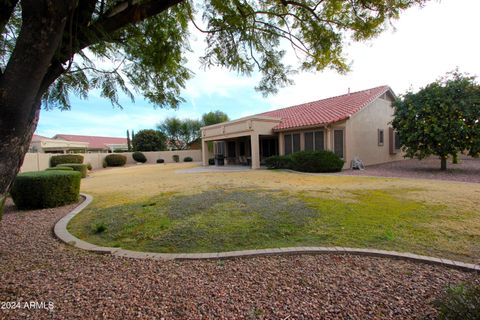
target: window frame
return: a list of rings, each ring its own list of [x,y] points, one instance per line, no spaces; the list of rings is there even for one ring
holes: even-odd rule
[[[384,146],[384,142],[385,138],[384,129],[377,129],[377,142],[378,146]]]
[[[332,136],[333,142],[333,152],[337,155],[342,159],[345,159],[345,129],[343,128],[339,128],[335,129],[334,127]],[[342,152],[341,157],[336,151],[336,146],[335,141],[336,143],[336,137],[335,132],[338,131],[342,132]]]

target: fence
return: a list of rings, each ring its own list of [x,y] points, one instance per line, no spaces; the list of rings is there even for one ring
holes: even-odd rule
[[[176,151],[143,152],[147,159],[147,163],[156,163],[156,159],[163,159],[166,163],[170,163],[174,162],[173,155],[178,155],[181,163],[185,157],[191,157],[194,162],[200,162],[202,159],[201,150],[178,150]],[[37,153],[27,153],[20,171],[22,172],[35,171],[40,171],[44,170],[50,166],[50,158],[53,156],[59,154]],[[110,153],[88,153],[82,154],[84,157],[84,163],[90,163],[93,169],[97,169],[102,168],[103,160]],[[127,157],[127,164],[134,164],[135,162],[132,157],[132,152],[120,153]]]

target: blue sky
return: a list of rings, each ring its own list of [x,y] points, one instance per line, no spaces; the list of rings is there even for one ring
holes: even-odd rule
[[[136,130],[153,128],[166,117],[175,116],[182,118],[200,118],[203,113],[216,110],[226,112],[233,119],[265,111],[346,93],[349,87],[352,91],[362,90],[381,85],[390,85],[398,95],[410,88],[415,90],[435,80],[447,72],[459,67],[460,71],[480,76],[480,45],[478,41],[480,0],[445,0],[428,2],[424,8],[413,8],[408,10],[381,35],[377,38],[363,43],[350,43],[344,48],[351,65],[351,72],[345,75],[340,75],[330,70],[314,73],[300,73],[294,77],[295,85],[283,89],[276,95],[265,98],[254,90],[258,77],[247,78],[219,68],[203,70],[197,61],[204,48],[203,40],[201,34],[193,33],[191,39],[192,52],[189,56],[188,67],[197,75],[188,82],[182,96],[186,101],[176,110],[155,108],[141,97],[137,96],[134,103],[124,96],[120,99],[124,109],[113,108],[108,100],[100,98],[96,92],[91,92],[87,101],[71,97],[72,111],[42,111],[36,133],[50,137],[59,133],[112,136],[124,137],[127,129]],[[295,65],[297,61],[294,55],[290,53],[286,58],[288,63]]]

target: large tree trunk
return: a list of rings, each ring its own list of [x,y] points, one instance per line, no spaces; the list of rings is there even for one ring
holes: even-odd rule
[[[447,170],[447,158],[446,156],[442,156],[440,157],[441,161],[441,170],[443,171]]]
[[[15,48],[3,74],[0,75],[0,136],[2,142],[0,146],[0,215],[3,210],[3,204],[13,181],[22,164],[38,121],[42,95],[54,79],[60,75],[52,76],[53,69],[58,73],[60,69],[51,63],[55,53],[61,41],[68,14],[74,8],[75,0],[23,0],[22,5],[22,27],[17,40]]]

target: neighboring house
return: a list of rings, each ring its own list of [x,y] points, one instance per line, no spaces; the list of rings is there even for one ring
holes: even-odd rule
[[[391,127],[390,123],[393,119],[393,102],[396,96],[387,85],[370,89],[272,111],[262,113],[231,121],[208,126],[202,128],[202,155],[203,165],[208,165],[208,142],[214,141],[214,155],[223,155],[227,164],[250,164],[254,170],[259,168],[264,159],[273,155],[284,155],[303,150],[331,150],[346,161],[344,168],[349,168],[353,159],[358,158],[366,165],[381,163],[402,159],[398,137]]]
[[[36,135],[33,136],[29,151],[31,152],[48,153],[79,153],[77,152],[86,153],[111,152],[118,151],[128,151],[127,138],[91,136],[76,135],[56,134],[53,138],[49,138]]]
[[[88,143],[86,142],[69,141],[61,139],[53,139],[38,135],[33,135],[30,145],[29,152],[38,153],[63,153],[78,152],[85,153],[88,147]]]

